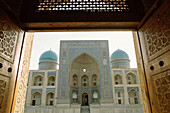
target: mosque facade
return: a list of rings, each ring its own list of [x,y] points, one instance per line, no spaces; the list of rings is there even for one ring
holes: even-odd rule
[[[130,68],[130,62],[129,57],[127,53],[119,49],[112,53],[110,58],[109,53],[108,41],[104,40],[89,40],[84,41],[60,41],[60,51],[59,64],[58,63],[58,58],[55,52],[50,50],[45,52],[40,56],[39,61],[39,70],[29,70],[29,78],[27,92],[25,109],[25,113],[143,113],[142,101],[141,99],[139,83],[138,77],[138,73],[136,68]],[[57,69],[58,64],[60,69]]]

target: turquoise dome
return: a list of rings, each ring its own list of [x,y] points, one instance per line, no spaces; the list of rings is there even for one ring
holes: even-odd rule
[[[129,59],[129,57],[127,53],[122,50],[119,49],[117,50],[113,53],[112,52],[111,59],[111,60],[120,59]]]
[[[57,56],[58,55],[54,52],[50,50],[45,52],[40,56],[39,62],[42,61],[53,61],[57,62],[57,58],[58,60]]]

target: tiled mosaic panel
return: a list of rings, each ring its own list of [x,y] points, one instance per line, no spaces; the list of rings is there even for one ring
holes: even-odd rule
[[[129,7],[127,3],[127,0],[39,0],[37,1],[36,10],[37,12],[44,11],[69,11],[74,10],[78,11],[93,12],[127,12],[129,11]]]

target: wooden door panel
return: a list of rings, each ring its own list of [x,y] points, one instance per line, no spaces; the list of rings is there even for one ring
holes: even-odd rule
[[[168,0],[164,0],[164,1],[161,5],[153,14],[139,31],[138,31],[144,60],[144,65],[146,72],[146,77],[149,91],[149,95],[151,104],[152,112],[155,113],[169,113],[170,111],[169,103],[170,103],[170,52],[170,14],[169,16],[170,6]]]
[[[0,10],[0,66],[1,64],[0,69],[0,113],[9,113],[11,109],[11,106],[13,101],[13,97],[17,75],[19,60],[21,49],[22,42],[24,34],[24,31],[23,31],[15,25],[1,9]]]

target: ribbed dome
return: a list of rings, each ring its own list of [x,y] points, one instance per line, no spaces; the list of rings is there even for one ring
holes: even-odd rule
[[[112,52],[111,59],[111,60],[120,59],[129,59],[129,57],[127,53],[119,49],[117,50],[113,53]]]
[[[48,61],[46,60],[50,61],[54,61],[57,62],[57,57],[56,53],[50,50],[45,52],[40,56],[39,62],[42,61]]]

